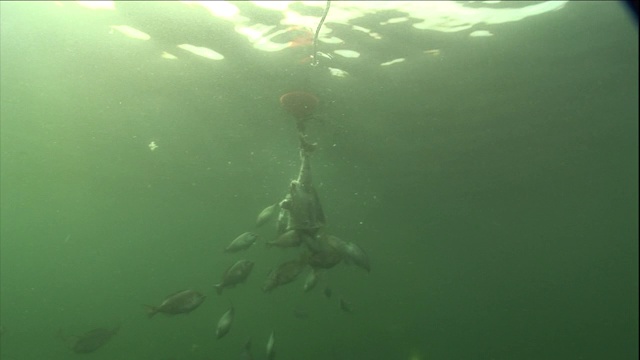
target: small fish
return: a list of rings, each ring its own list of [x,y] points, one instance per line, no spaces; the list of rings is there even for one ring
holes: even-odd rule
[[[328,249],[311,253],[306,255],[306,261],[312,268],[317,269],[317,268],[324,269],[329,269],[333,267],[342,261],[343,257],[339,252],[334,249],[328,248]]]
[[[309,317],[309,311],[304,309],[298,308],[294,309],[293,312],[294,317],[295,317],[299,319],[305,319]]]
[[[354,243],[342,240],[334,236],[328,236],[328,242],[331,247],[335,249],[342,254],[346,263],[352,263],[357,266],[362,268],[368,272],[370,272],[370,264],[368,256],[361,247]]]
[[[158,306],[145,305],[148,309],[148,314],[149,318],[153,317],[156,313],[162,313],[170,315],[181,314],[185,314],[194,310],[202,304],[206,297],[205,295],[193,290],[183,290],[167,296],[163,302]]]
[[[245,281],[251,272],[254,265],[253,261],[245,260],[239,260],[231,266],[225,271],[219,284],[214,285],[218,294],[222,294],[223,289],[228,287],[232,287]]]
[[[253,356],[251,352],[251,338],[249,338],[246,342],[244,346],[244,348],[241,354],[240,355],[240,360],[253,360]]]
[[[325,287],[324,291],[323,289],[323,294],[324,294],[326,298],[331,298],[332,294],[332,289],[328,287]]]
[[[308,292],[310,291],[317,285],[319,277],[316,270],[312,268],[312,269],[309,273],[305,279],[305,281],[303,287],[304,292]]]
[[[107,343],[119,330],[119,326],[112,329],[102,328],[93,329],[79,336],[72,336],[73,340],[72,349],[75,353],[90,353],[95,351]]]
[[[273,240],[267,241],[267,246],[286,247],[295,247],[300,245],[302,241],[301,236],[298,231],[294,230],[288,230]]]
[[[356,244],[351,242],[347,242],[345,247],[347,256],[347,258],[351,261],[357,266],[369,272],[370,272],[370,264],[368,256],[363,249]]]
[[[351,313],[353,310],[352,304],[341,298],[340,301],[340,309],[345,312]]]
[[[262,210],[257,217],[256,223],[256,227],[259,227],[265,224],[270,220],[278,213],[279,207],[279,203],[275,203],[275,204],[269,206]]]
[[[222,315],[217,324],[216,333],[216,338],[219,339],[226,335],[229,331],[233,322],[234,316],[234,309],[232,306],[229,310]]]
[[[275,357],[275,333],[276,332],[272,331],[269,338],[267,343],[266,350],[267,360],[273,360]]]
[[[300,274],[303,270],[306,265],[307,264],[298,260],[292,260],[281,264],[275,269],[270,272],[264,284],[263,289],[264,292],[269,292],[277,287],[282,285],[287,284],[295,280]]]
[[[256,241],[258,237],[257,233],[249,232],[245,232],[233,240],[223,251],[231,253],[247,249],[253,245]]]

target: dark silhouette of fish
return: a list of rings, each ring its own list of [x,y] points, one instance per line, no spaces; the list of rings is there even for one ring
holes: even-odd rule
[[[305,267],[307,264],[297,259],[280,264],[276,269],[275,269],[270,272],[263,286],[263,291],[268,293],[277,287],[287,284],[295,280]]]
[[[249,338],[246,342],[243,349],[242,353],[240,355],[240,360],[252,360],[254,359],[251,351],[251,338]]]
[[[297,308],[293,310],[293,316],[299,319],[307,319],[309,316],[309,311],[305,309]]]
[[[224,251],[230,253],[236,252],[247,249],[253,245],[258,238],[258,234],[251,232],[245,232],[237,237],[226,247]]]
[[[351,303],[349,302],[348,302],[342,298],[340,298],[340,309],[344,312],[350,313],[353,312],[353,307]]]
[[[326,298],[331,298],[332,294],[332,289],[328,287],[325,287],[325,288],[323,292]]]
[[[104,328],[97,328],[89,331],[81,335],[73,336],[65,336],[61,334],[61,337],[66,341],[70,343],[72,351],[76,353],[91,353],[97,350],[106,344],[119,330],[120,326],[119,325],[112,329]]]
[[[149,319],[159,312],[170,315],[181,314],[185,314],[194,310],[202,304],[206,297],[205,295],[193,290],[183,290],[170,295],[158,306],[145,305],[148,310]]]
[[[279,209],[279,203],[275,203],[262,210],[258,216],[257,217],[256,223],[256,227],[259,227],[263,225],[272,219],[278,213]]]
[[[222,279],[220,283],[214,285],[216,291],[220,296],[224,288],[233,287],[245,281],[251,272],[254,265],[253,261],[245,260],[239,260],[227,269],[223,274]]]

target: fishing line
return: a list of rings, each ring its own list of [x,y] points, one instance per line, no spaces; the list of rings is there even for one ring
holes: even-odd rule
[[[319,62],[318,55],[317,57],[318,52],[317,50],[319,33],[329,12],[330,6],[331,1],[329,0],[326,2],[326,6],[322,17],[318,25],[314,36],[313,45],[313,54],[312,56],[313,60],[311,64],[313,66],[317,66]]]

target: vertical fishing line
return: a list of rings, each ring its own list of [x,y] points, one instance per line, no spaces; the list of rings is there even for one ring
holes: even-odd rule
[[[330,0],[326,1],[326,6],[322,17],[317,27],[314,38],[313,43],[313,54],[312,56],[313,60],[311,64],[313,66],[317,66],[319,62],[319,57],[317,56],[318,52],[317,50],[319,33],[328,14],[330,7]]]

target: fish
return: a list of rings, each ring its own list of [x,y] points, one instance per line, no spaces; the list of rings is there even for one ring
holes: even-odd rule
[[[224,288],[232,287],[245,281],[251,272],[254,266],[254,262],[247,260],[239,260],[231,266],[225,271],[219,284],[214,285],[216,291],[220,296]]]
[[[286,247],[295,247],[300,245],[302,241],[301,235],[298,231],[294,230],[288,230],[273,240],[267,241],[267,246]]]
[[[354,243],[342,240],[334,236],[328,236],[328,242],[330,246],[338,251],[343,257],[346,263],[350,264],[352,263],[370,273],[370,263],[368,255],[364,251],[361,247]]]
[[[256,222],[256,227],[260,227],[268,222],[278,213],[279,209],[279,202],[276,203],[271,205],[262,210],[257,217]]]
[[[371,268],[370,267],[370,263],[368,255],[365,253],[363,249],[356,244],[351,242],[346,242],[345,250],[347,255],[346,259],[350,262],[352,262],[357,266],[369,272],[370,272]]]
[[[303,270],[306,265],[306,263],[297,259],[282,263],[275,269],[270,272],[265,282],[263,287],[263,291],[267,293],[279,286],[290,283],[296,279],[300,274]]]
[[[73,341],[71,349],[76,353],[90,353],[96,351],[107,343],[119,330],[120,326],[116,326],[114,329],[100,328],[96,328],[78,336],[73,336]]]
[[[253,360],[253,356],[251,350],[251,338],[249,338],[245,343],[242,353],[240,355],[240,360]]]
[[[323,289],[323,294],[324,294],[326,298],[331,298],[332,294],[332,289],[328,287],[325,287],[324,291]]]
[[[335,249],[340,252],[346,254],[346,241],[343,240],[335,236],[331,235],[328,235],[326,239],[327,244],[334,249]]]
[[[333,267],[339,263],[343,260],[343,256],[337,251],[333,249],[324,250],[315,252],[304,255],[308,264],[315,269],[329,269]]]
[[[308,292],[310,291],[317,285],[319,277],[316,270],[312,268],[312,269],[309,273],[305,279],[304,285],[303,286],[303,290],[304,292]]]
[[[335,250],[330,246],[327,235],[323,232],[315,232],[303,232],[301,238],[309,251],[314,252],[320,252],[330,250]]]
[[[216,338],[219,339],[226,335],[229,331],[233,322],[234,318],[234,308],[232,307],[224,313],[219,320],[217,324],[216,333]]]
[[[290,182],[289,191],[284,200],[280,201],[280,207],[288,212],[288,218],[287,229],[292,229],[310,231],[317,230],[325,226],[326,222],[325,216],[319,198],[312,181],[310,160],[308,152],[300,150],[301,163],[298,178]]]
[[[168,315],[185,314],[194,310],[200,306],[205,300],[206,296],[194,290],[182,290],[166,297],[164,301],[158,306],[145,305],[148,310],[149,319],[158,313],[163,313]]]
[[[351,303],[348,302],[342,298],[340,298],[340,309],[345,312],[349,312],[347,313],[353,312],[353,308]]]
[[[255,243],[258,238],[258,234],[251,232],[245,232],[234,239],[224,250],[225,252],[232,253],[247,249]]]
[[[271,360],[275,359],[275,333],[276,332],[272,331],[268,340],[266,347],[266,356],[267,360]]]
[[[295,308],[297,309],[294,309],[292,313],[293,313],[294,317],[298,318],[299,319],[305,319],[309,317],[309,311],[305,309],[299,308]]]

